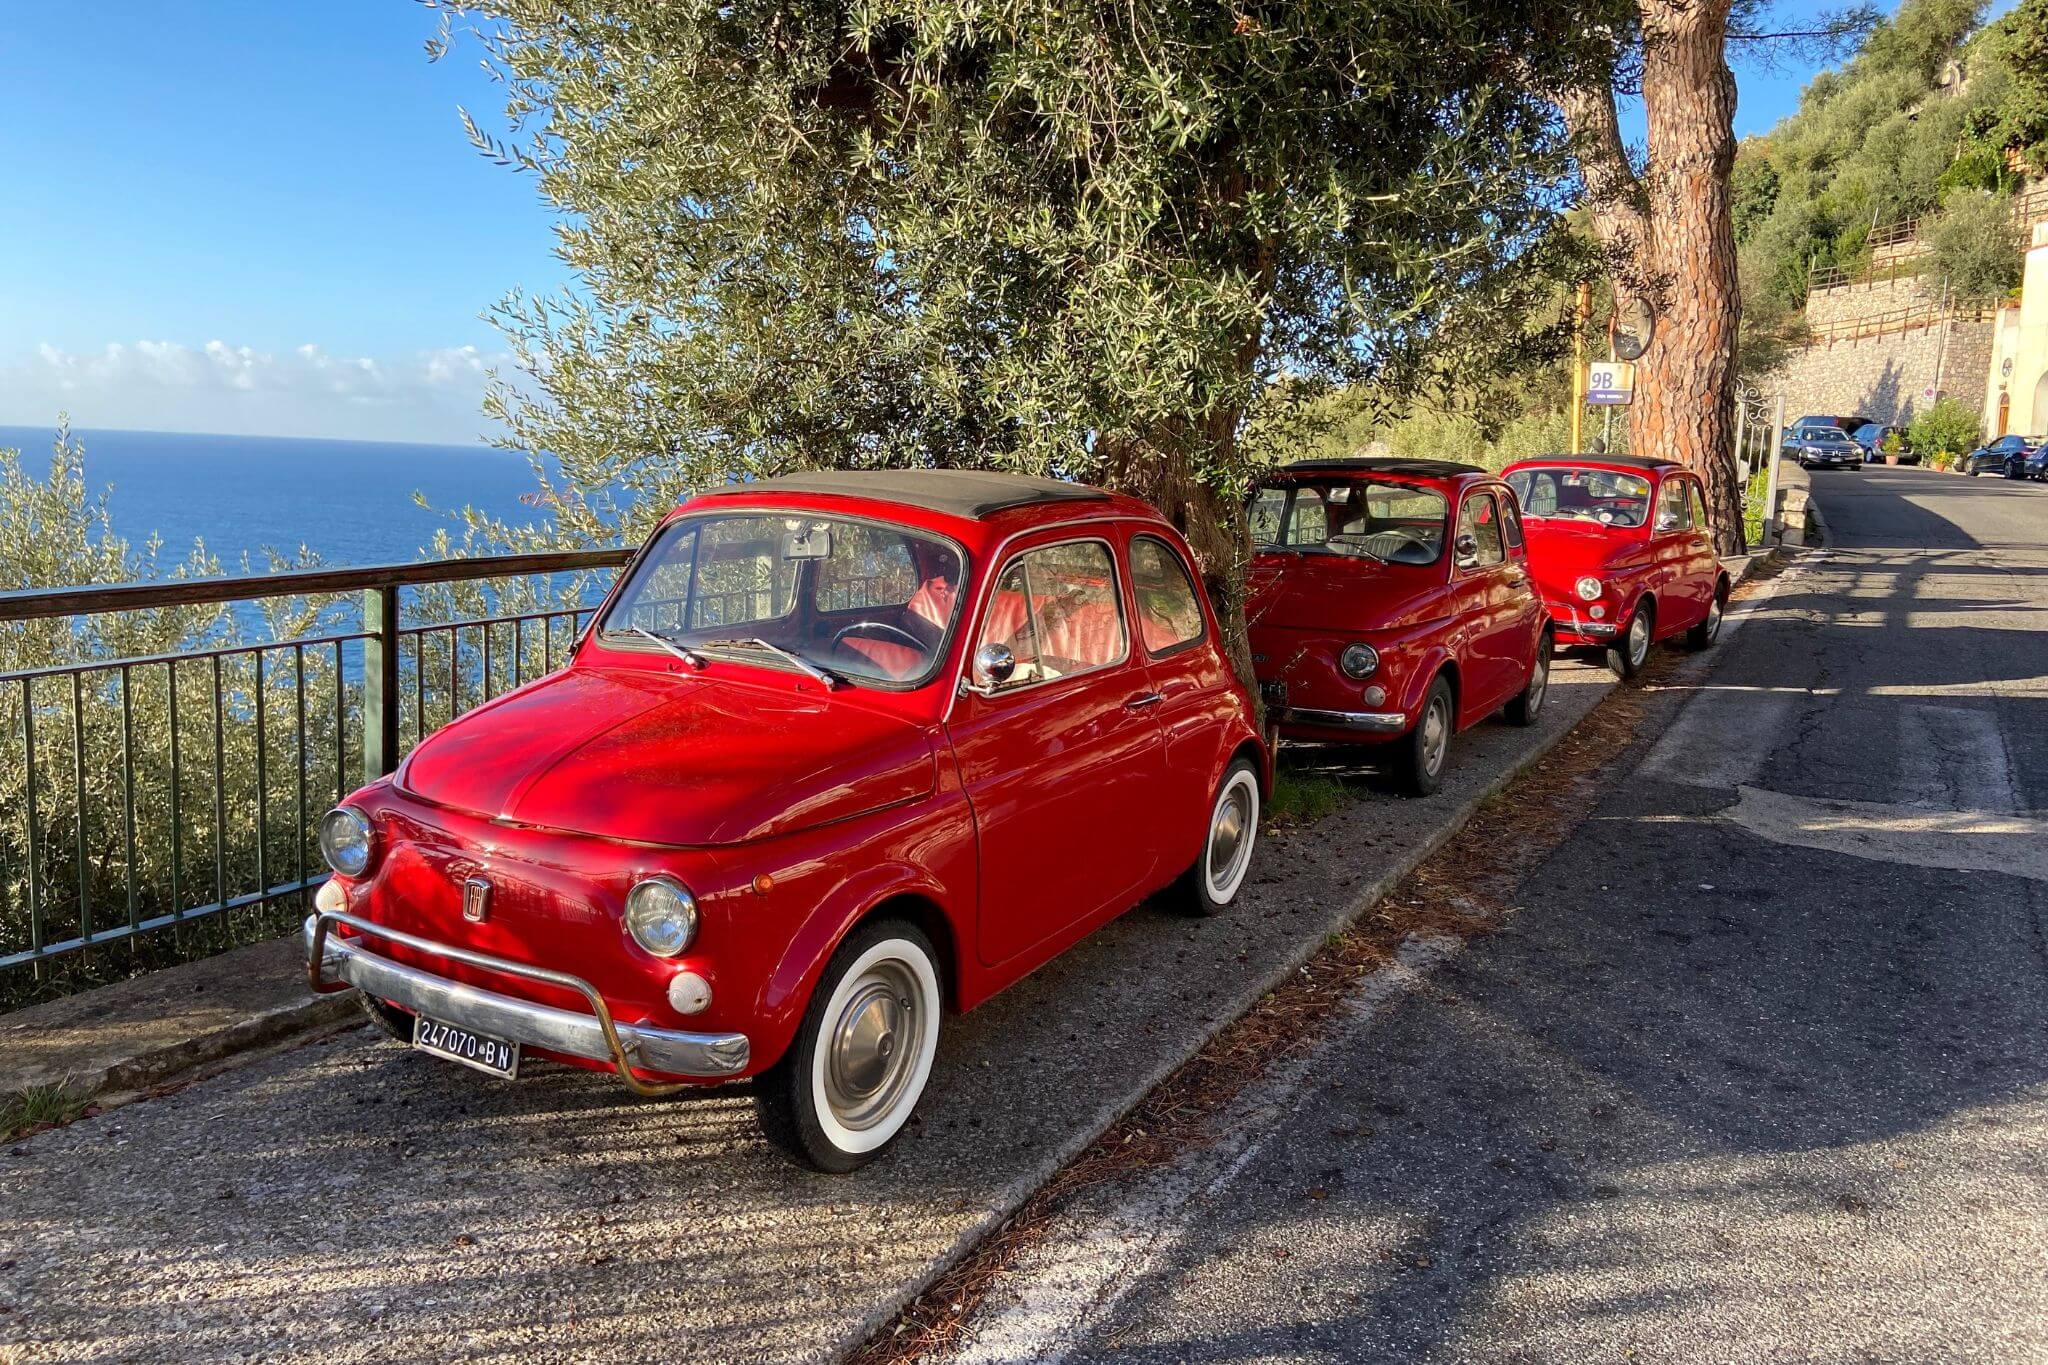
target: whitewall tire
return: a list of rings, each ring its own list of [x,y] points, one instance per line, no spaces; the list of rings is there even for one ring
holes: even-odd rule
[[[1177,886],[1177,898],[1190,913],[1202,916],[1221,914],[1235,901],[1246,881],[1257,843],[1261,805],[1257,768],[1249,759],[1239,758],[1227,769],[1209,809],[1200,852]]]
[[[927,1084],[939,1036],[944,1002],[933,948],[920,929],[898,920],[880,920],[861,925],[844,941],[823,973],[788,1052],[756,1084],[756,1111],[765,1136],[790,1157],[828,1172],[848,1172],[868,1163],[903,1131]]]

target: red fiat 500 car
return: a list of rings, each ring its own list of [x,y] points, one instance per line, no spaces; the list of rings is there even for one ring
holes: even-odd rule
[[[1440,786],[1451,736],[1502,709],[1515,724],[1533,723],[1545,698],[1552,645],[1548,618],[1531,585],[1514,497],[1504,483],[1474,466],[1431,460],[1344,459],[1295,462],[1267,476],[1254,492],[1249,511],[1255,556],[1250,575],[1251,640],[1257,677],[1270,696],[1281,736],[1302,740],[1385,743],[1408,790],[1425,795]]]
[[[858,1167],[899,1133],[925,1086],[944,1010],[974,1007],[1152,892],[1171,885],[1194,912],[1216,913],[1238,896],[1252,855],[1267,765],[1248,693],[1233,675],[1181,538],[1145,503],[1064,482],[964,472],[831,473],[740,484],[693,498],[672,513],[614,587],[567,668],[465,714],[323,820],[322,846],[334,870],[305,929],[316,989],[359,988],[374,1019],[415,1046],[510,1078],[527,1054],[613,1072],[641,1095],[752,1076],[762,1128],[785,1151],[831,1171]]]
[[[1636,675],[1656,641],[1682,635],[1694,649],[1710,646],[1718,634],[1731,582],[1714,548],[1703,485],[1696,474],[1675,462],[1619,456],[1560,456],[1529,459],[1508,466],[1503,475],[1521,500],[1533,571],[1563,646],[1604,649],[1609,666],[1624,679]]]

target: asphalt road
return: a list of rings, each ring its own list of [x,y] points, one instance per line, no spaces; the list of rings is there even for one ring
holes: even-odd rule
[[[1519,887],[1512,921],[1466,947],[1412,943],[1410,966],[1369,978],[1351,1017],[1302,1068],[1246,1093],[1177,1169],[1089,1195],[985,1302],[958,1357],[966,1361],[2048,1360],[2048,863],[2048,489],[1899,468],[1813,476],[1836,546],[1804,562],[1701,669],[1657,699],[1635,749],[1616,758],[1602,804]]]
[[[1445,790],[1425,802],[1380,795],[1262,850],[1248,892],[1230,914],[1201,922],[1143,905],[944,1032],[932,1082],[911,1132],[879,1162],[851,1178],[797,1171],[759,1141],[744,1097],[636,1103],[603,1076],[536,1064],[512,1085],[424,1057],[358,1029],[0,1149],[0,1365],[55,1359],[816,1361],[861,1341],[947,1262],[1010,1214],[1049,1174],[1353,915],[1360,897],[1414,859],[1503,774],[1586,712],[1610,687],[1603,671],[1561,667],[1542,726],[1528,731],[1490,722],[1460,737]]]

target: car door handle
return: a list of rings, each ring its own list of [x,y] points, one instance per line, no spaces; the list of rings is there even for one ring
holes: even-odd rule
[[[1146,708],[1161,703],[1164,699],[1163,694],[1155,691],[1131,697],[1124,704],[1127,709],[1137,710]]]

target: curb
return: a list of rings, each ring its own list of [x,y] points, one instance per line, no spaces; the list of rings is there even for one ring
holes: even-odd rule
[[[1008,1222],[1050,1178],[1076,1158],[1223,1031],[1318,954],[1330,934],[1362,918],[1423,863],[1460,832],[1480,809],[1552,752],[1621,684],[1610,677],[1584,713],[1554,733],[1534,740],[1526,751],[1490,777],[1479,789],[1446,814],[1429,835],[1407,848],[1367,883],[1314,936],[1307,936],[1258,979],[1240,1007],[1209,1021],[1185,1037],[1185,1046],[1134,1081],[1125,1096],[1098,1112],[1033,1165],[1033,1169],[1004,1188],[983,1217],[962,1231],[950,1247],[932,1259],[918,1276],[864,1317],[860,1324],[830,1349],[828,1359],[843,1360],[863,1347],[887,1324]]]
[[[315,996],[303,987],[297,935],[288,935],[49,1001],[0,1018],[0,1095],[42,1088],[60,1089],[72,1100],[111,1108],[166,1086],[189,1082],[261,1051],[357,1024],[361,1015],[346,994]]]

